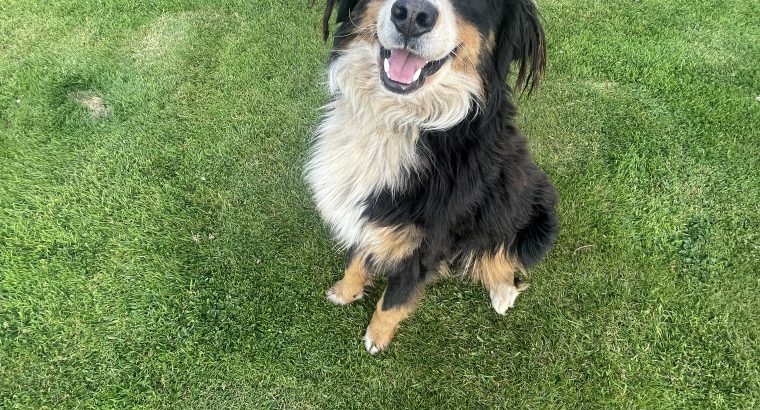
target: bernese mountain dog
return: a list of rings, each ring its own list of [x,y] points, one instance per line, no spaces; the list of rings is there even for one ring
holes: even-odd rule
[[[532,91],[545,70],[545,41],[540,17],[533,0],[327,0],[322,29],[327,41],[329,21],[337,5],[337,26],[328,65],[329,101],[314,136],[304,175],[317,205],[335,240],[348,252],[345,275],[327,291],[327,298],[337,305],[347,305],[362,297],[366,288],[378,274],[386,274],[387,285],[362,340],[370,355],[386,349],[400,324],[414,310],[429,279],[452,272],[471,277],[488,289],[493,309],[503,315],[525,286],[515,274],[541,261],[556,240],[559,224],[555,209],[557,198],[552,182],[532,160],[524,138],[514,123],[516,112],[513,95]],[[511,71],[517,71],[514,88],[508,78]]]

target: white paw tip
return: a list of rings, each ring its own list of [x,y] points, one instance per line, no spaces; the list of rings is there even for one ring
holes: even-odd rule
[[[332,287],[325,293],[328,300],[337,305],[345,306],[356,301],[360,299],[364,296],[364,293],[361,293],[353,298],[354,299],[346,300],[339,296]]]
[[[363,338],[364,344],[366,350],[370,355],[374,355],[381,351],[367,335],[366,334]]]
[[[348,302],[339,297],[333,290],[334,289],[330,289],[326,292],[326,296],[329,301],[337,305],[344,306],[348,304]]]
[[[514,307],[515,300],[520,295],[520,290],[513,285],[499,285],[490,290],[490,296],[492,305],[496,312],[501,315],[504,315],[508,309]]]

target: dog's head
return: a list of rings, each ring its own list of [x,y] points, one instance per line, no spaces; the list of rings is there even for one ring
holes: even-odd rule
[[[497,81],[501,92],[513,63],[517,66],[516,88],[533,89],[543,73],[545,65],[545,50],[544,35],[539,15],[532,0],[328,0],[323,22],[323,33],[327,39],[329,19],[336,4],[339,27],[334,40],[334,56],[362,47],[371,49],[375,56],[365,64],[376,75],[375,84],[380,83],[387,93],[411,96],[420,93],[435,93],[437,87],[454,87],[463,83],[462,91],[475,94],[479,97]]]

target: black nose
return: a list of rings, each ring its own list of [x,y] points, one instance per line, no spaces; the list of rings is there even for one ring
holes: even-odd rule
[[[391,19],[398,30],[407,38],[417,37],[432,30],[436,22],[438,16],[438,12],[434,5],[427,1],[423,0],[397,0],[393,5],[391,9]]]

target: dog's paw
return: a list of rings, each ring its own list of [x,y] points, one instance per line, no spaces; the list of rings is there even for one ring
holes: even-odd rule
[[[326,295],[327,299],[333,303],[337,305],[344,306],[352,303],[357,300],[362,298],[364,295],[363,291],[359,290],[355,290],[351,291],[347,289],[342,280],[335,283],[331,288],[327,290]]]
[[[379,335],[373,335],[369,328],[368,328],[363,338],[362,339],[364,343],[365,349],[370,355],[374,355],[386,349],[391,339],[383,340],[384,338],[380,337],[376,337]]]
[[[508,309],[513,307],[516,299],[525,287],[519,288],[513,285],[507,284],[499,284],[490,289],[490,295],[491,303],[496,312],[501,315],[504,315]]]

